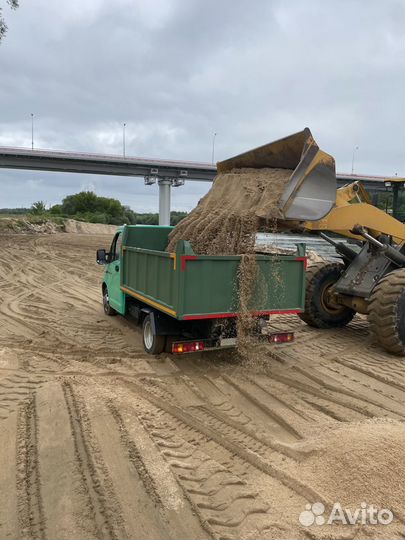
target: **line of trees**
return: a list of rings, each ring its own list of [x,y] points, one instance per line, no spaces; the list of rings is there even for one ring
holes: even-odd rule
[[[157,225],[159,222],[159,215],[156,213],[136,213],[136,224],[153,225]],[[172,211],[170,215],[170,224],[173,226],[177,225],[179,222],[187,216],[187,212],[176,211]]]
[[[0,210],[0,214],[6,215],[4,214],[15,215],[23,215],[29,213],[30,213],[30,208],[1,208]]]
[[[60,204],[57,204],[48,209],[44,201],[37,201],[32,204],[31,208],[0,209],[0,214],[15,214],[19,215],[26,214],[51,218],[54,217],[69,218],[89,222],[119,225],[124,224],[134,224],[157,225],[159,221],[159,217],[157,213],[136,213],[127,206],[123,205],[118,199],[97,196],[94,192],[88,191],[84,191],[79,193],[65,197]],[[187,214],[187,212],[173,211],[171,214],[171,225],[177,225]]]

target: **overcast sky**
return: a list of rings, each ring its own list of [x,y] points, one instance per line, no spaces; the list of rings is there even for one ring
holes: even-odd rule
[[[215,159],[220,160],[310,126],[320,147],[336,157],[338,172],[351,172],[353,149],[359,147],[355,154],[355,173],[405,175],[405,2],[401,0],[118,0],[20,0],[20,8],[13,12],[0,0],[10,30],[0,46],[0,145],[31,147],[31,112],[35,115],[35,147],[108,153],[122,153],[122,123],[126,122],[127,155],[206,161],[211,161],[212,135],[217,131]],[[26,206],[40,199],[52,204],[81,189],[91,189],[100,195],[114,196],[137,211],[157,211],[157,187],[144,187],[142,179],[8,170],[0,169],[0,207]],[[172,209],[192,209],[208,188],[207,184],[190,182],[184,187],[173,189]]]

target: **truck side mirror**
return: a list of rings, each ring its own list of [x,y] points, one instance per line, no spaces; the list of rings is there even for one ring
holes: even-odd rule
[[[108,264],[107,263],[107,257],[106,250],[104,249],[98,249],[96,253],[96,260],[97,264],[102,265]]]

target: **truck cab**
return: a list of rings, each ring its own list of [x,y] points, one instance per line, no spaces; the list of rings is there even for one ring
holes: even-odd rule
[[[97,263],[105,266],[103,281],[102,286],[103,304],[104,310],[107,315],[113,315],[118,314],[125,315],[125,294],[121,291],[120,280],[121,252],[124,227],[120,227],[115,234],[111,243],[109,250],[101,249],[97,250]]]

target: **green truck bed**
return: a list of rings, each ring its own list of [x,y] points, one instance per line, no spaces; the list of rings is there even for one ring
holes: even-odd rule
[[[124,298],[128,295],[180,321],[192,320],[236,317],[238,312],[238,272],[241,256],[206,256],[196,255],[187,241],[178,242],[175,254],[165,252],[171,227],[125,226],[122,230],[122,248],[120,266],[120,287]],[[303,247],[297,255],[257,255],[260,277],[251,300],[250,309],[258,315],[264,315],[276,313],[299,313],[304,307],[306,258]]]

